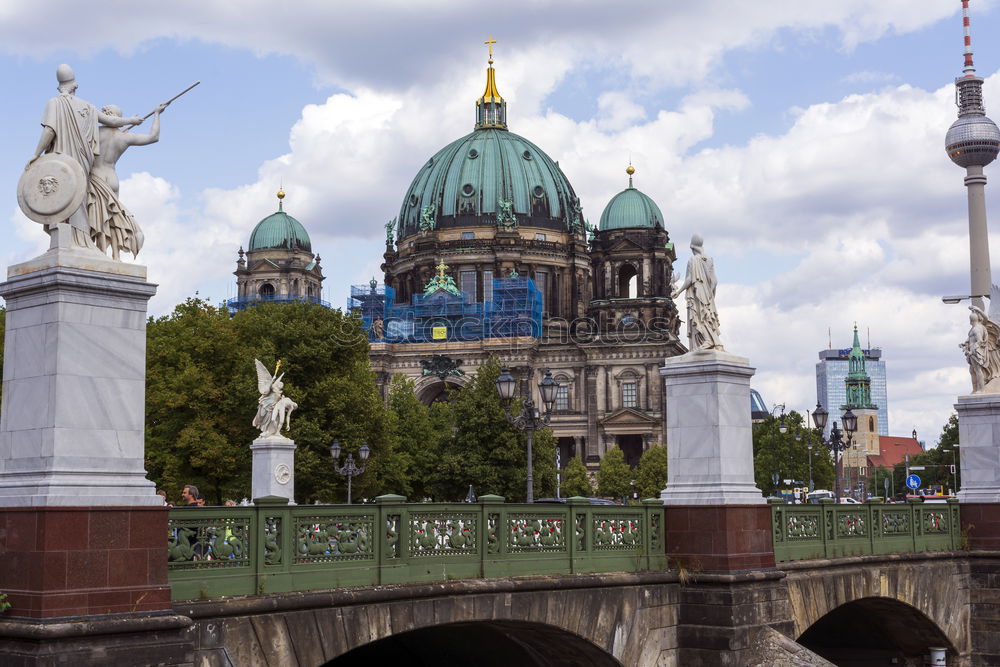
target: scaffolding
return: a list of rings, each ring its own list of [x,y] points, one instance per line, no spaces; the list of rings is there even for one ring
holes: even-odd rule
[[[408,304],[395,304],[395,292],[391,287],[363,285],[352,287],[347,308],[362,320],[370,340],[397,343],[419,343],[449,341],[471,341],[494,337],[528,336],[541,337],[542,299],[532,280],[521,277],[493,279],[493,301],[477,302],[472,295],[461,292],[455,294],[445,291],[414,295]]]

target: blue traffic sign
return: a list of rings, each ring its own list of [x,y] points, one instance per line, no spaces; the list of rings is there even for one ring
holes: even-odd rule
[[[909,474],[906,479],[906,486],[911,489],[915,490],[919,488],[921,483],[920,477],[914,474]]]

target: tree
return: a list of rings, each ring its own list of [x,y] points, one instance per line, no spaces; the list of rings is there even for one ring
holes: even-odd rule
[[[295,471],[296,502],[335,501],[345,496],[346,480],[333,472],[328,446],[338,438],[346,451],[356,451],[364,439],[372,450],[366,471],[355,482],[358,497],[377,495],[382,489],[402,486],[387,429],[383,402],[376,387],[367,354],[368,343],[358,320],[337,311],[306,303],[262,304],[232,315],[199,299],[189,299],[166,316],[148,321],[147,332],[146,459],[150,477],[174,496],[184,484],[193,483],[213,502],[250,495],[251,443],[260,434],[250,425],[259,393],[252,362],[256,357],[272,370],[280,357],[286,394],[298,403],[288,434],[297,444]]]
[[[583,497],[591,497],[594,492],[587,469],[580,457],[572,457],[563,472],[563,480],[561,486],[561,496],[566,497],[580,496]]]
[[[754,475],[757,486],[768,496],[773,492],[772,475],[777,472],[779,479],[779,487],[784,487],[783,479],[790,479],[807,485],[809,478],[809,445],[812,445],[812,475],[816,489],[832,489],[834,474],[833,460],[828,449],[821,442],[821,435],[818,430],[806,427],[800,414],[793,411],[784,417],[787,433],[780,433],[780,420],[771,416],[753,425]]]
[[[631,495],[632,470],[624,461],[624,452],[616,446],[608,450],[602,460],[597,474],[598,490],[601,496],[620,499]]]
[[[667,475],[667,455],[666,446],[656,445],[651,447],[643,453],[638,464],[636,474],[636,490],[639,494],[640,499],[653,498],[660,498],[660,493],[666,485]]]
[[[472,483],[478,495],[490,493],[504,496],[508,501],[523,502],[526,498],[526,434],[508,423],[495,383],[500,373],[498,358],[491,357],[479,369],[476,374],[451,402],[452,433],[443,443],[439,460],[431,476],[430,494],[437,500],[458,500],[465,497],[468,487]],[[555,440],[549,428],[534,432],[533,449],[534,492],[537,498],[555,494]],[[520,413],[521,400],[515,400],[510,408],[513,413]]]
[[[414,391],[414,382],[401,375],[395,375],[390,384],[388,398],[388,422],[391,439],[401,467],[402,483],[398,490],[393,491],[416,501],[432,496],[432,473],[436,466],[438,456],[444,442],[451,434],[450,406],[447,402],[439,401],[432,405],[430,409],[418,400]]]

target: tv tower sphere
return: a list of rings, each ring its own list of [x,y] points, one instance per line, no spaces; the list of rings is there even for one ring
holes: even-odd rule
[[[986,166],[995,160],[1000,152],[1000,128],[989,118],[984,115],[972,114],[959,117],[950,127],[946,135],[946,151],[950,159],[957,165],[964,168],[972,166]]]

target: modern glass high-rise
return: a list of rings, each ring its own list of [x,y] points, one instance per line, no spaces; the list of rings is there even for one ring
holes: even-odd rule
[[[849,360],[850,348],[823,350],[819,352],[819,361],[816,366],[817,400],[830,414],[823,436],[828,436],[834,420],[840,421],[841,408],[846,402],[846,393],[845,380],[849,371]],[[880,348],[864,349],[866,370],[871,380],[871,399],[878,409],[878,435],[889,435],[885,362],[881,358],[882,352]]]

